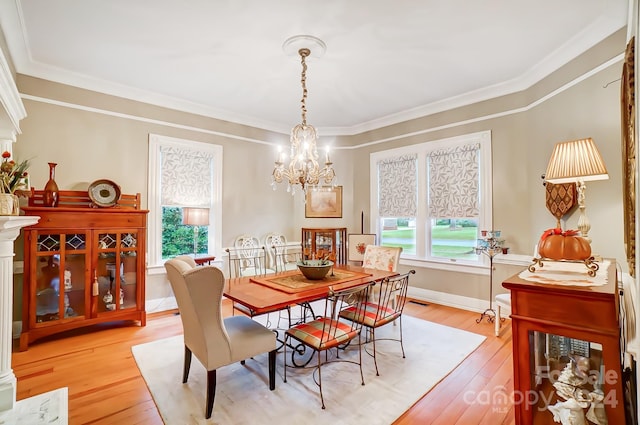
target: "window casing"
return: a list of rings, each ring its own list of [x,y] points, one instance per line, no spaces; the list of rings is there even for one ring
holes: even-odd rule
[[[148,267],[163,266],[163,241],[167,239],[163,232],[163,212],[188,207],[210,208],[209,226],[205,227],[207,234],[207,252],[221,252],[222,182],[222,146],[152,134],[151,134],[149,134],[149,183],[148,204],[149,208],[148,229]],[[188,245],[193,247],[193,238]],[[203,240],[202,233],[198,239]],[[182,252],[186,254],[194,251]]]
[[[487,261],[476,254],[474,249],[481,229],[491,229],[492,208],[491,172],[491,131],[485,131],[373,153],[370,157],[371,232],[376,233],[378,240],[383,245],[403,246],[402,259],[431,262],[435,265],[480,265]]]

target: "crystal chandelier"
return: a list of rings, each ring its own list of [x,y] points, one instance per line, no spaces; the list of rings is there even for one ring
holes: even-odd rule
[[[306,117],[306,100],[308,92],[306,85],[306,74],[307,68],[306,59],[311,53],[311,49],[307,47],[300,47],[297,51],[301,59],[302,68],[301,81],[302,89],[301,110],[302,122],[292,129],[290,139],[290,163],[285,166],[286,157],[284,152],[279,152],[272,175],[272,186],[275,191],[279,182],[287,181],[287,191],[294,194],[298,185],[304,193],[308,188],[317,188],[321,182],[324,185],[332,185],[335,177],[328,149],[325,156],[325,165],[321,168],[318,162],[317,142],[318,136],[316,129],[312,126],[307,124]],[[302,43],[313,43],[322,50],[326,47],[321,40],[310,36],[296,36],[286,40],[284,46],[285,51]]]

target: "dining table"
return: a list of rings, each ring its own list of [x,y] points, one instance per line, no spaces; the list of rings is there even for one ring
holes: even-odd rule
[[[295,304],[301,304],[321,299],[327,296],[330,290],[343,290],[397,275],[397,272],[393,272],[350,265],[335,265],[323,280],[307,280],[298,269],[255,276],[245,276],[226,279],[223,293],[225,297],[248,308],[255,315],[279,311]]]

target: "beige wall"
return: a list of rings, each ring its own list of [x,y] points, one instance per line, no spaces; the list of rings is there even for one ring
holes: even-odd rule
[[[610,181],[588,183],[587,211],[593,226],[592,233],[594,252],[623,261],[619,93],[619,82],[604,89],[603,85],[619,77],[622,65],[619,61],[538,104],[533,104],[624,51],[625,33],[621,31],[543,81],[522,92],[354,136],[337,138],[338,149],[333,155],[339,184],[343,186],[343,219],[305,219],[303,197],[289,195],[283,186],[274,192],[269,185],[276,150],[271,144],[288,145],[288,136],[200,116],[170,110],[20,75],[16,80],[28,115],[21,123],[22,132],[13,150],[19,159],[32,158],[31,176],[33,187],[42,189],[47,179],[47,162],[58,162],[56,179],[60,188],[83,190],[95,179],[108,178],[120,184],[124,193],[141,192],[145,206],[147,193],[148,134],[152,133],[222,145],[224,150],[223,177],[223,246],[229,245],[238,234],[251,233],[261,237],[272,231],[283,232],[290,240],[300,240],[300,227],[347,227],[349,233],[359,233],[361,211],[365,216],[365,233],[369,227],[369,154],[374,151],[484,130],[492,130],[493,170],[494,228],[501,229],[513,253],[530,255],[541,232],[555,225],[555,220],[544,208],[544,190],[540,176],[544,171],[553,146],[558,141],[587,137],[594,138],[609,169]],[[488,275],[482,274],[456,273],[421,266],[411,284],[418,288],[475,299],[487,299]],[[162,276],[153,276],[148,280],[147,299],[161,298],[170,294]],[[572,214],[565,227],[576,228],[577,214]],[[397,139],[387,142],[377,142],[390,137]],[[500,291],[500,282],[494,282],[495,289]],[[423,132],[419,135],[405,136],[414,132]],[[492,114],[502,115],[487,119]]]

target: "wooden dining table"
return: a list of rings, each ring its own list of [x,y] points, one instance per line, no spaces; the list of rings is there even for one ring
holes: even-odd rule
[[[308,280],[297,270],[274,273],[257,276],[248,276],[225,279],[224,296],[229,299],[250,309],[255,315],[279,311],[291,305],[314,301],[326,297],[330,289],[337,290],[347,289],[393,276],[398,273],[347,265],[336,265],[332,271],[322,280]]]

